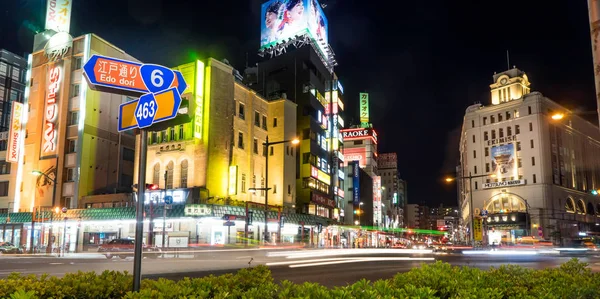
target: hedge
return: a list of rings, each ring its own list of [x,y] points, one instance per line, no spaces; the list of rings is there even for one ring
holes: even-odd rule
[[[146,279],[142,281],[141,291],[134,293],[129,291],[132,285],[132,276],[125,272],[106,271],[100,274],[92,272],[80,272],[66,275],[61,278],[43,276],[13,274],[0,281],[0,298],[24,299],[35,298],[131,298],[266,298],[406,298],[562,298],[600,298],[600,274],[591,272],[587,265],[574,259],[556,268],[533,270],[511,265],[485,270],[474,268],[452,266],[446,263],[438,262],[422,266],[405,273],[400,273],[391,279],[372,282],[365,279],[343,287],[327,288],[316,283],[295,284],[288,281],[275,283],[268,268],[261,266],[241,270],[234,274],[196,278],[187,278],[177,281],[164,279],[152,280]]]

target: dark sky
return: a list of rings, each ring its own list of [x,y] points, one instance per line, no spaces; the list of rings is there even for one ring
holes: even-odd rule
[[[458,137],[465,108],[474,102],[489,104],[489,86],[493,74],[507,69],[506,49],[510,51],[510,63],[527,72],[533,89],[570,108],[595,110],[593,73],[587,9],[587,1],[530,0],[478,1],[473,0],[383,1],[321,0],[328,5],[324,10],[329,20],[329,39],[340,63],[336,71],[344,86],[347,111],[346,121],[356,118],[359,91],[370,91],[372,123],[379,132],[380,152],[398,152],[400,175],[408,181],[408,199],[410,203],[440,204],[456,204],[455,185],[443,185],[441,178],[448,173],[452,173],[458,157]],[[74,0],[71,34],[95,33],[142,61],[173,66],[210,55],[218,59],[227,58],[237,69],[243,69],[247,53],[251,64],[256,62],[259,42],[260,0],[210,1],[184,1],[136,0],[104,1]],[[5,0],[0,11],[0,47],[21,54],[32,48],[32,33],[29,28],[42,25],[42,1]]]

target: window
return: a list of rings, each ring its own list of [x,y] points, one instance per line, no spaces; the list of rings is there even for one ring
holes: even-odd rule
[[[14,67],[12,69],[12,78],[13,80],[18,82],[19,80],[20,74],[19,69],[18,69]]]
[[[533,125],[531,121],[529,124],[529,130],[532,131],[533,131]]]
[[[531,106],[528,106],[528,112],[530,116],[532,114],[532,110]]]
[[[259,112],[255,111],[254,116],[254,125],[258,127],[260,127],[260,116]]]
[[[533,183],[536,183],[537,182],[536,175],[537,174],[533,174]]]
[[[488,163],[487,162],[485,168],[486,166],[486,172],[490,172],[490,164]]]
[[[262,128],[265,130],[267,130],[267,117],[263,115],[262,118]]]
[[[169,128],[170,135],[170,139],[171,141],[175,140],[175,128],[174,126]]]
[[[510,120],[511,119],[511,115],[509,111],[506,111],[506,120]]]
[[[475,135],[472,135],[472,142],[475,143],[476,142],[475,137]]]
[[[66,168],[65,171],[65,182],[71,182],[75,180],[75,168]]]
[[[76,151],[76,139],[68,139],[67,142],[67,149],[66,147],[67,153],[75,153]]]
[[[522,160],[520,157],[518,160],[518,167],[521,168],[522,166]]]
[[[534,141],[532,138],[530,141],[530,145],[533,150],[534,147]]]
[[[483,117],[483,125],[486,125],[487,123],[487,117]]]
[[[498,115],[498,122],[501,122],[502,120],[502,115],[500,112]]]
[[[520,126],[519,125],[515,125],[515,134],[520,134]]]
[[[5,76],[7,72],[7,64],[3,62],[0,62],[0,75]]]
[[[277,186],[275,183],[273,186],[273,194],[277,194]]]
[[[473,119],[471,123],[472,124],[472,128],[476,127],[475,126],[475,123]]]
[[[510,127],[507,127],[507,136],[512,136],[512,127],[508,126]]]
[[[0,161],[0,174],[10,174],[11,168],[11,163],[4,161]]]
[[[160,179],[160,165],[161,164],[157,163],[154,165],[153,174],[153,178],[152,183],[156,185],[159,185]]]
[[[71,97],[75,97],[79,96],[80,89],[80,85],[78,84],[72,84],[71,87],[71,95],[72,93]]]
[[[173,185],[174,169],[174,162],[172,161],[170,161],[167,166],[166,175],[166,189],[173,189]]]
[[[496,139],[496,132],[497,131],[493,130],[491,132],[491,139]]]
[[[241,174],[241,193],[246,193],[246,176],[245,174]]]
[[[0,182],[0,196],[8,196],[9,188],[9,182],[7,181],[5,182]]]
[[[478,183],[476,180],[475,185],[475,190],[479,189],[478,188]]]
[[[243,137],[243,133],[241,132],[239,132],[238,135],[238,148],[243,149],[244,149]]]
[[[152,132],[150,136],[150,144],[156,144],[158,141],[157,136],[158,136],[157,132]]]
[[[519,111],[518,110],[514,110],[513,116],[515,117],[513,118],[518,118],[519,116]]]
[[[520,151],[521,149],[521,143],[519,142],[518,141],[516,145],[517,147],[517,151]]]
[[[238,112],[238,114],[239,118],[244,119],[245,119],[245,107],[243,103],[239,103]]]
[[[477,174],[477,167],[475,164],[474,169],[474,174]]]
[[[306,139],[312,138],[311,137],[311,135],[310,128],[306,128],[308,129],[304,129],[303,132],[303,137],[301,138]]]
[[[363,144],[363,140],[356,140],[354,141],[353,142],[354,145],[359,145]]]
[[[267,156],[267,148],[263,143],[262,145],[262,156],[265,157]]]
[[[265,181],[264,177],[261,177],[261,183],[260,188],[262,188],[261,192],[261,196],[265,196]]]
[[[531,162],[532,160],[532,166],[535,166],[535,157],[532,157]]]
[[[277,127],[277,118],[273,118],[273,127]]]
[[[254,138],[253,141],[253,150],[254,154],[258,154],[258,139]]]
[[[489,148],[487,147],[484,148],[485,155],[486,157],[489,156]]]
[[[290,147],[288,146],[286,146],[286,155],[289,155],[289,151]]]
[[[77,69],[81,69],[82,67],[82,59],[83,61],[82,57],[76,57],[74,63],[74,67],[75,71]]]
[[[487,141],[488,139],[488,133],[486,130],[484,133],[484,141]]]
[[[188,160],[182,160],[180,168],[181,166],[180,183],[180,188],[187,188],[188,178]]]
[[[476,152],[477,151],[473,150],[473,158],[476,158]]]
[[[499,128],[499,132],[498,130],[499,134],[499,138],[503,138],[504,136],[504,132],[502,128]]]
[[[184,140],[184,126],[183,124],[179,126],[179,137],[178,135],[179,140]]]
[[[69,126],[74,125],[78,125],[79,119],[78,120],[79,112],[80,111],[70,111],[68,115],[68,124]]]
[[[308,164],[310,159],[310,153],[304,153],[303,152],[302,157],[303,164]]]
[[[134,162],[135,156],[135,152],[133,149],[127,148],[123,148],[123,160],[125,161]]]
[[[289,196],[291,193],[291,185],[288,184],[287,188],[288,192],[287,192]]]
[[[274,149],[271,145],[270,150],[270,154],[269,152],[270,156],[272,156],[274,155]]]
[[[492,124],[495,123],[495,118],[492,114],[492,116],[490,116],[490,121]]]

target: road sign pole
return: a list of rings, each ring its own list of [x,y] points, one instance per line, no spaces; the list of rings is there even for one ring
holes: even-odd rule
[[[140,290],[141,280],[141,263],[143,258],[142,253],[143,231],[144,196],[145,190],[146,173],[147,139],[147,130],[140,130],[140,149],[138,179],[138,194],[136,212],[136,228],[135,235],[134,258],[133,277],[134,275],[133,287],[133,291],[136,292]]]

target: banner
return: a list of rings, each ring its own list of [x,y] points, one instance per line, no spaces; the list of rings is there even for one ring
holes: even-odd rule
[[[20,141],[23,134],[22,130],[22,126],[23,104],[18,102],[12,102],[12,107],[11,124],[8,139],[8,146],[6,156],[6,161],[8,162],[17,163],[19,158],[20,146]]]
[[[514,144],[510,143],[504,145],[496,146],[491,148],[492,172],[496,174],[496,178],[498,179],[510,177],[514,177],[517,169],[518,169],[515,164],[516,160],[514,148]]]

